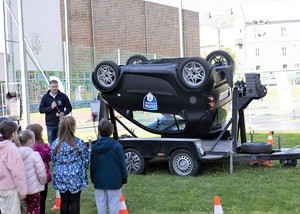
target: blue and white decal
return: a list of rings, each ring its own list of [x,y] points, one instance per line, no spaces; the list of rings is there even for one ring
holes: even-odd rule
[[[147,110],[154,111],[158,109],[158,106],[156,97],[150,92],[144,97],[143,102],[143,108]]]

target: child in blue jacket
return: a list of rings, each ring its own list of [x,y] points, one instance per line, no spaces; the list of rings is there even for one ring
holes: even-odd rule
[[[60,211],[61,214],[80,214],[80,199],[81,191],[88,186],[87,170],[89,165],[89,156],[88,149],[86,145],[81,139],[76,137],[74,133],[75,133],[76,125],[75,119],[71,116],[66,116],[61,119],[59,127],[59,136],[51,145],[51,156],[53,167],[53,181],[54,189],[59,190],[61,198],[61,202]]]
[[[128,175],[125,163],[125,158],[122,145],[114,139],[110,137],[113,133],[114,128],[112,123],[109,120],[103,119],[99,122],[98,131],[101,137],[96,141],[92,147],[90,161],[90,172],[91,180],[94,185],[95,193],[94,191],[98,214],[105,214],[108,205],[111,214],[119,214],[119,206],[120,202],[121,190],[122,185],[127,183],[127,179]]]

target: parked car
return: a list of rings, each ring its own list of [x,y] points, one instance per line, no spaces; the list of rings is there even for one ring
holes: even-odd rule
[[[232,98],[232,93],[234,70],[234,62],[231,56],[225,51],[218,50],[211,53],[205,59],[200,57],[154,59],[148,60],[144,55],[134,55],[128,59],[126,65],[118,65],[112,61],[103,61],[98,64],[92,74],[92,81],[94,85],[100,92],[102,99],[123,116],[137,125],[150,132],[167,137],[207,137],[221,131],[226,121],[229,104]]]

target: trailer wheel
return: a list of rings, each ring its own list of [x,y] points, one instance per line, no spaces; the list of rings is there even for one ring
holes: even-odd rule
[[[103,91],[108,91],[113,89],[116,85],[118,81],[120,73],[120,70],[118,66],[115,62],[107,60],[102,62],[97,65],[93,73],[93,83],[97,89],[99,89]]]
[[[147,163],[138,151],[134,149],[125,149],[125,162],[128,173],[135,174],[143,174],[145,170],[146,167],[145,167]]]
[[[207,61],[199,57],[193,57],[185,59],[182,63],[181,63],[177,73],[179,81],[187,88],[190,89],[198,89],[202,87],[203,87],[210,75],[210,72],[211,68]]]
[[[248,143],[244,143],[239,147],[239,151],[243,153],[255,154],[266,153],[271,153],[272,151],[272,145],[268,143],[264,142],[246,142]]]
[[[139,64],[139,63],[148,61],[148,60],[145,56],[138,54],[136,55],[134,55],[128,58],[127,62],[126,60],[126,65],[135,64]]]
[[[296,167],[297,165],[297,159],[283,159],[279,160],[280,163],[281,164],[285,167],[287,168],[288,167]]]
[[[186,150],[180,149],[181,150],[176,150],[171,156],[169,160],[169,168],[172,174],[180,176],[193,176],[197,174],[199,166],[199,163],[193,156],[190,152]]]

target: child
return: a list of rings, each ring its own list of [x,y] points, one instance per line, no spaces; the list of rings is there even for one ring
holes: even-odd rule
[[[107,204],[111,213],[119,213],[119,206],[120,202],[121,190],[122,185],[127,183],[127,171],[125,163],[125,158],[123,150],[122,145],[112,138],[110,137],[113,133],[113,124],[109,121],[102,118],[98,126],[98,131],[101,137],[98,139],[92,147],[91,156],[91,165],[90,174],[92,183],[94,183],[95,193],[94,191],[98,214],[102,214],[106,213]]]
[[[52,181],[52,177],[50,168],[49,164],[51,161],[51,149],[49,145],[45,143],[42,137],[43,127],[39,124],[31,124],[26,127],[26,130],[32,130],[35,136],[35,143],[33,147],[33,150],[39,152],[40,156],[41,156],[45,166],[47,177],[47,182],[45,185],[45,189],[39,193],[41,197],[40,204],[40,214],[45,214],[45,209],[46,201],[48,190],[48,183]]]
[[[19,193],[21,199],[25,198],[27,193],[27,189],[25,173],[24,164],[20,154],[17,147],[12,141],[17,139],[17,133],[18,125],[14,121],[6,120],[0,123],[0,132],[2,136],[2,140],[0,143],[0,203],[0,207],[1,213],[10,214],[21,214],[20,205],[20,200],[18,196]]]
[[[87,172],[89,161],[89,155],[87,147],[83,141],[75,136],[76,124],[75,119],[71,116],[66,116],[61,119],[59,127],[59,135],[57,139],[51,144],[51,150],[53,169],[53,182],[54,188],[60,192],[61,199],[60,214],[75,214],[80,213],[80,198],[81,190],[88,186]]]
[[[35,138],[33,132],[29,130],[19,132],[19,142],[20,144],[19,151],[23,159],[26,172],[27,189],[28,189],[26,197],[24,200],[26,207],[26,214],[32,214],[30,213],[40,214],[40,192],[44,190],[44,186],[47,181],[47,176],[45,167],[42,158],[38,152],[33,151],[32,147],[34,146],[35,142]]]
[[[6,117],[0,117],[0,123],[4,121],[10,120]],[[0,132],[0,141],[3,141],[2,135]],[[0,213],[1,213],[1,212],[0,211]]]

